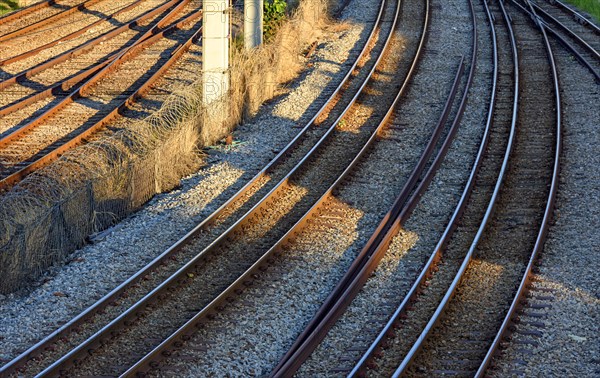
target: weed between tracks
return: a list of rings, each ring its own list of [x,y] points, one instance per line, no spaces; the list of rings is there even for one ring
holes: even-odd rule
[[[567,2],[588,13],[592,16],[597,23],[600,23],[600,0],[567,0]]]
[[[7,0],[0,0],[0,16],[15,10],[19,8],[19,5],[17,1]]]
[[[326,15],[327,0],[304,0],[268,43],[252,52],[234,47],[231,62],[231,89],[223,101],[207,107],[202,102],[202,82],[174,91],[158,112],[115,133],[111,137],[92,142],[69,152],[50,166],[32,174],[0,198],[0,277],[0,293],[14,291],[37,277],[52,264],[61,263],[71,251],[82,246],[90,233],[107,228],[137,209],[154,195],[171,189],[178,185],[180,178],[196,170],[200,165],[200,149],[214,143],[226,135],[245,118],[255,114],[263,102],[280,93],[282,85],[295,77],[303,67],[300,56],[303,50],[318,38],[328,23]]]

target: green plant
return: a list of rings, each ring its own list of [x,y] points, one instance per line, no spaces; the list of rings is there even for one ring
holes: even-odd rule
[[[10,12],[19,8],[18,2],[14,0],[0,0],[0,15]]]
[[[597,23],[600,22],[600,2],[597,0],[567,0],[567,2],[571,3],[582,10],[588,13],[594,18]]]
[[[265,0],[264,5],[264,31],[263,31],[265,40],[268,41],[274,36],[277,29],[286,18],[287,4],[285,0]]]

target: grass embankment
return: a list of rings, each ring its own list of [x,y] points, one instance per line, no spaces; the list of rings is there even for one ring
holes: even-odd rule
[[[600,23],[600,0],[567,0],[568,3],[570,3],[585,12],[591,15],[597,23]]]
[[[19,8],[18,2],[17,1],[7,0],[0,0],[0,16],[15,10]]]

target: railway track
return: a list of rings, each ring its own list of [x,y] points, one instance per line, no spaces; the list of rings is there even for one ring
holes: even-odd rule
[[[475,213],[475,219],[471,219],[470,206],[465,211],[463,228],[477,229],[474,239],[453,238],[447,246],[441,260],[414,304],[414,311],[406,312],[401,327],[414,330],[408,334],[417,337],[414,344],[399,343],[410,348],[397,368],[390,371],[395,375],[425,376],[438,375],[482,376],[500,341],[525,288],[529,283],[532,265],[543,244],[553,207],[560,150],[560,101],[558,85],[551,49],[545,34],[541,35],[511,8],[510,12],[520,50],[512,36],[511,23],[506,21],[508,32],[502,32],[496,24],[496,35],[500,46],[511,40],[515,76],[513,80],[514,92],[506,97],[504,85],[497,86],[499,103],[513,96],[512,120],[506,107],[498,106],[494,116],[511,122],[502,163],[491,197],[479,227],[476,219],[481,217],[481,211]],[[500,1],[501,15],[495,4],[493,10],[495,20],[508,20]],[[542,124],[548,129],[543,132],[531,126]],[[549,63],[541,70],[539,62],[547,59]],[[393,349],[382,354],[391,355],[398,350]],[[407,333],[401,332],[398,337],[405,337]],[[484,163],[482,173],[486,173],[487,169]],[[506,114],[497,114],[498,109]]]
[[[584,15],[572,6],[563,1],[559,0],[536,0],[535,3],[548,11],[556,17],[560,19],[565,19],[565,17],[571,18],[581,25],[587,29],[592,31],[597,34],[600,34],[600,27],[589,17]],[[542,3],[547,3],[547,5]]]
[[[371,79],[360,87],[361,93],[355,95],[349,105],[336,121],[332,123],[324,136],[265,199],[250,212],[250,223],[241,223],[231,228],[176,273],[95,335],[45,370],[42,374],[53,374],[67,368],[77,359],[89,354],[94,356],[76,364],[70,373],[76,375],[110,375],[121,374],[120,368],[130,365],[157,340],[167,339],[163,344],[170,344],[171,339],[179,337],[177,333],[167,338],[171,332],[197,322],[214,310],[215,304],[210,300],[218,295],[218,301],[231,294],[236,286],[242,285],[257,269],[246,270],[258,258],[265,260],[273,255],[292,231],[286,231],[297,221],[294,232],[319,208],[313,203],[322,204],[332,190],[326,188],[333,182],[335,186],[357,161],[356,154],[366,151],[364,145],[376,139],[376,133],[383,124],[378,121],[389,116],[392,111],[384,112],[393,102],[394,96],[374,95],[370,93],[389,93],[390,89],[398,88],[403,77],[387,77],[376,80]],[[387,2],[384,7],[380,26],[381,46],[376,63],[382,59],[382,52],[388,44],[398,12],[397,3]],[[144,368],[163,346],[162,344],[132,368],[137,371]],[[202,309],[190,320],[190,314],[198,310],[189,307],[190,302],[200,307],[210,303],[209,307]],[[133,347],[131,337],[138,338],[142,335],[153,335]],[[371,112],[365,117],[365,109],[375,109],[375,113]],[[370,75],[376,68],[383,69],[377,64],[371,68]],[[186,246],[199,251],[193,244]]]
[[[58,339],[67,335],[73,336],[73,330],[82,331],[79,324],[88,324],[86,320],[98,311],[104,312],[109,304],[118,301],[128,302],[126,297],[136,297],[134,284],[144,285],[143,277],[149,280],[149,284],[144,288],[151,289],[153,284],[160,283],[182,264],[171,266],[156,277],[147,274],[164,262],[170,262],[175,253],[183,249],[182,261],[197,255],[193,248],[182,248],[200,234],[193,242],[210,244],[211,239],[200,233],[211,226],[222,222],[219,218],[228,216],[240,210],[239,203],[246,201],[255,194],[253,187],[261,186],[270,179],[271,174],[277,175],[280,168],[283,173],[299,149],[315,150],[303,144],[310,140],[310,132],[317,129],[324,138],[334,132],[336,123],[332,123],[329,128],[324,129],[329,131],[324,136],[320,129],[315,127],[315,118],[322,117],[323,112],[328,112],[332,116],[346,108],[349,102],[355,102],[360,95],[349,92],[340,99],[339,92],[345,92],[349,88],[353,90],[363,89],[369,76],[372,75],[376,57],[380,56],[383,45],[377,42],[375,47],[363,50],[361,57],[366,57],[368,50],[375,56],[367,58],[366,67],[357,73],[354,69],[359,65],[358,59],[348,74],[346,79],[351,79],[349,84],[346,80],[332,93],[332,98],[337,104],[332,107],[325,104],[319,112],[290,144],[275,159],[244,188],[235,196],[176,245],[157,259],[147,267],[86,311],[80,316],[5,366],[2,370],[7,371],[20,367],[28,362],[33,363],[31,359],[34,355],[38,355],[48,344],[54,345]],[[261,202],[262,206],[257,205],[241,220],[231,226],[219,225],[228,231],[213,243],[213,248],[245,229],[254,221],[270,202],[281,190],[271,190],[270,195]],[[78,341],[73,345],[62,343],[61,347],[67,349],[71,346],[77,345]],[[287,177],[279,182],[280,187],[287,182]],[[107,315],[108,319],[119,312],[113,312]],[[80,336],[84,341],[86,336],[84,330]],[[136,295],[144,295],[143,288]],[[204,259],[201,255],[195,260]],[[125,291],[124,297],[119,296]],[[325,116],[325,120],[332,118]],[[108,312],[112,309],[109,305]]]
[[[0,59],[2,88],[14,83],[13,76],[20,74],[50,60],[57,59],[56,63],[42,67],[49,68],[88,51],[98,44],[103,45],[113,37],[129,29],[143,29],[142,25],[147,18],[159,15],[156,12],[138,20],[138,23],[129,24],[139,17],[167,2],[148,1],[138,2],[122,5],[114,5],[109,12],[97,21],[84,25],[73,23],[66,27],[61,24],[53,27],[57,29],[64,29],[70,32],[65,36],[50,30],[39,35],[35,33],[25,35],[21,38],[34,38],[38,45],[23,41],[15,45],[13,49],[6,47]],[[27,77],[34,75],[37,71],[29,72]],[[169,9],[162,8],[161,12]],[[6,46],[6,42],[1,44]]]
[[[15,30],[0,36],[0,43],[7,57],[19,52],[38,47],[45,42],[46,35],[61,38],[73,31],[86,27],[86,25],[94,22],[112,11],[131,4],[132,2],[121,4],[117,3],[113,3],[103,0],[86,0],[78,5],[46,19],[23,28]]]
[[[294,373],[324,338],[327,332],[339,318],[382,260],[394,238],[399,232],[401,227],[410,217],[414,209],[431,182],[450,147],[459,126],[475,71],[477,50],[475,24],[473,24],[472,47],[472,59],[468,65],[469,71],[466,79],[461,80],[464,70],[462,62],[446,104],[446,108],[419,161],[386,217],[347,273],[313,319],[308,325],[276,369],[273,376],[288,376]],[[370,337],[374,337],[372,330],[382,326],[381,319],[371,319],[368,323],[371,330],[364,330],[354,339],[351,347],[339,362],[338,366],[326,367],[328,374],[338,375],[351,373],[352,367],[345,362],[355,360],[357,352],[361,353],[368,349]],[[451,118],[450,113],[458,87],[465,85],[456,111]],[[393,310],[389,304],[378,308],[377,315],[382,317],[390,314]],[[433,160],[429,163],[442,132],[447,127],[446,134]],[[401,286],[402,282],[396,284]]]
[[[200,24],[198,20],[201,16],[200,3],[183,1],[179,3],[164,19],[179,18],[176,22],[163,29],[159,23],[139,37],[138,42],[122,50],[110,61],[83,83],[51,107],[32,119],[3,135],[0,141],[0,163],[3,169],[0,177],[0,187],[5,188],[16,183],[28,174],[46,165],[55,160],[66,151],[82,143],[97,130],[116,117],[120,111],[138,98],[159,78],[161,73],[173,64],[200,35]]]
[[[83,2],[83,0],[68,0],[62,1],[50,0],[46,0],[21,9],[6,15],[0,18],[0,37],[14,31],[32,26],[52,17],[56,18],[56,16],[63,12],[66,12]]]
[[[574,55],[576,59],[594,75],[597,82],[600,82],[600,39],[596,30],[583,26],[573,18],[567,17],[561,12],[556,13],[556,8],[542,1],[537,6],[534,2],[529,3],[524,0],[512,1],[519,9],[533,19],[538,19],[544,23],[544,27],[548,34],[557,40],[568,50]]]
[[[300,133],[271,163],[216,212],[156,260],[81,315],[0,370],[27,373],[35,372],[60,357],[42,373],[127,375],[165,368],[162,360],[193,341],[193,334],[217,315],[282,258],[301,232],[314,227],[332,227],[331,221],[319,217],[322,213],[344,216],[349,210],[334,200],[333,193],[344,184],[388,120],[412,68],[393,80],[375,69],[386,63],[385,51],[401,4],[382,0],[381,14],[370,40],[341,85]],[[482,375],[509,326],[513,314],[530,285],[532,265],[543,244],[553,206],[560,151],[560,105],[559,88],[545,24],[540,23],[543,39],[519,12],[518,6],[490,3],[490,24],[497,42],[494,93],[486,133],[475,165],[459,206],[450,225],[409,294],[351,374],[369,369],[372,374],[419,375]],[[348,300],[341,293],[356,293],[374,268],[402,221],[408,217],[434,173],[460,121],[461,111],[457,111],[438,154],[424,176],[426,159],[400,195],[368,247],[360,254],[364,256],[328,299],[324,311],[287,357],[298,354],[300,359],[284,359],[273,374],[282,376],[294,371],[315,346],[313,332],[342,313],[332,302]],[[181,23],[182,38],[169,46],[178,53],[199,34],[199,28],[184,29]],[[446,120],[442,117],[430,144],[435,147]],[[543,134],[529,126],[536,124],[548,127]],[[93,316],[109,320],[102,325],[89,320]],[[454,86],[462,82],[462,61]],[[220,231],[216,239],[206,231],[212,228]],[[116,78],[110,77],[105,86],[114,88]],[[162,60],[148,61],[148,65],[162,66]],[[128,92],[123,105],[138,93]],[[535,8],[528,3],[522,10],[534,12]],[[540,68],[540,62],[548,58],[548,65]],[[228,256],[228,265],[223,265],[222,256]],[[387,92],[383,99],[372,94]],[[463,91],[463,108],[468,90]],[[444,114],[450,118],[449,104]],[[163,46],[157,51],[170,51]],[[112,99],[99,99],[106,104]]]
[[[37,111],[44,108],[48,101],[68,95],[68,90],[80,83],[114,60],[119,53],[135,44],[148,31],[162,24],[162,17],[175,2],[159,2],[151,1],[146,3],[152,7],[121,27],[116,28],[107,34],[93,38],[83,44],[56,55],[51,55],[48,60],[43,60],[32,67],[22,69],[9,64],[12,71],[8,69],[3,70],[11,75],[6,77],[0,83],[1,92],[0,115],[4,115],[0,128],[4,132],[27,121]],[[43,59],[45,54],[35,54]]]

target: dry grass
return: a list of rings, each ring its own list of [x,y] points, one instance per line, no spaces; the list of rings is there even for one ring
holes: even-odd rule
[[[223,100],[208,107],[202,103],[201,82],[174,92],[158,112],[105,139],[85,145],[66,154],[54,164],[31,175],[0,198],[0,278],[0,292],[12,292],[40,275],[49,265],[62,262],[70,251],[81,246],[91,232],[102,230],[131,213],[157,193],[172,189],[179,184],[180,178],[196,170],[201,164],[201,148],[212,144],[225,136],[245,118],[255,114],[263,102],[280,93],[282,85],[295,77],[303,67],[300,56],[303,50],[321,35],[328,22],[326,15],[326,0],[303,0],[270,43],[252,51],[234,49],[231,60],[231,91]]]

